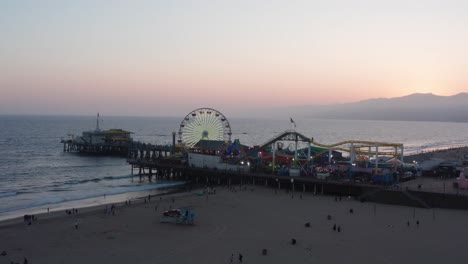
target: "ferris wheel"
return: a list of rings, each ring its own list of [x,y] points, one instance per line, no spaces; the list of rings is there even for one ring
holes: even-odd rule
[[[223,114],[216,110],[211,108],[199,108],[189,113],[181,122],[178,134],[179,138],[178,142],[184,144],[188,147],[192,147],[201,140],[231,141],[231,128],[227,119]]]

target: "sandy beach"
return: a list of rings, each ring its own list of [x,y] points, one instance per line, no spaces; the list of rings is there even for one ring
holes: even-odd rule
[[[468,146],[462,147],[456,147],[450,148],[424,151],[410,155],[405,157],[405,161],[411,163],[409,162],[415,161],[421,164],[426,161],[432,159],[438,159],[446,161],[457,161],[464,162],[464,161],[468,162]]]
[[[233,191],[222,187],[216,188],[216,194],[199,196],[194,191],[152,198],[150,202],[136,201],[130,206],[118,205],[114,216],[107,214],[102,206],[74,215],[57,214],[53,216],[39,216],[39,220],[29,226],[23,222],[3,224],[0,228],[0,251],[6,250],[7,256],[0,256],[0,263],[21,262],[25,256],[30,263],[230,263],[230,255],[234,254],[234,263],[239,263],[238,254],[243,254],[243,263],[405,263],[455,263],[466,257],[463,243],[468,234],[468,229],[464,228],[468,219],[468,211],[433,209],[424,209],[368,203],[362,203],[346,198],[336,202],[334,196],[315,196],[311,193],[295,193],[294,197],[283,189],[275,193],[274,189],[257,186],[246,186],[246,190]],[[196,214],[196,220],[193,226],[159,222],[162,212],[170,208],[192,208]],[[332,229],[334,224],[341,227],[341,233]],[[77,230],[74,225],[77,218],[79,225]],[[290,242],[293,238],[298,242],[294,245]],[[262,249],[267,249],[267,255],[262,254]],[[306,222],[310,222],[310,227],[305,227]],[[332,220],[327,220],[327,215],[331,216]],[[352,208],[354,213],[348,212]]]

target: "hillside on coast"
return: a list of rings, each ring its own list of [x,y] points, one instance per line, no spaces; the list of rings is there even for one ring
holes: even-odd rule
[[[260,115],[265,117],[270,116],[285,118],[289,117],[304,118],[335,119],[370,120],[416,121],[451,122],[468,122],[468,93],[461,93],[451,96],[439,96],[430,93],[426,94],[417,93],[401,97],[369,99],[352,103],[339,104],[333,105],[310,105],[285,108],[277,108],[256,112]]]

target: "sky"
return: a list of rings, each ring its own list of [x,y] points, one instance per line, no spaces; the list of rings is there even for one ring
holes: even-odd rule
[[[87,115],[99,112],[105,115],[182,116],[199,107],[212,107],[228,115],[265,108],[353,102],[370,98],[397,97],[415,93],[432,93],[446,96],[468,91],[468,1],[398,0],[385,1],[377,0],[278,1],[274,0],[195,1],[128,1],[44,0],[40,1],[2,0],[0,6],[0,114],[70,114]]]

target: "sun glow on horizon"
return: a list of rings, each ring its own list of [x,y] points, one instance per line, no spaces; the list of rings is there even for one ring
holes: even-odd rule
[[[92,1],[68,2],[45,1],[40,3],[34,1],[0,2],[0,29],[3,33],[0,49],[0,113],[92,113],[99,108],[115,114],[167,114],[172,112],[171,108],[178,108],[182,113],[202,105],[214,105],[227,108],[233,112],[246,107],[268,108],[275,105],[290,106],[355,102],[371,98],[390,98],[416,93],[430,93],[446,96],[468,91],[468,36],[466,28],[468,3],[456,1],[378,1],[364,0],[358,5],[345,0],[284,2],[280,1],[250,1],[222,2],[205,0],[197,3],[145,1],[138,2]]]

